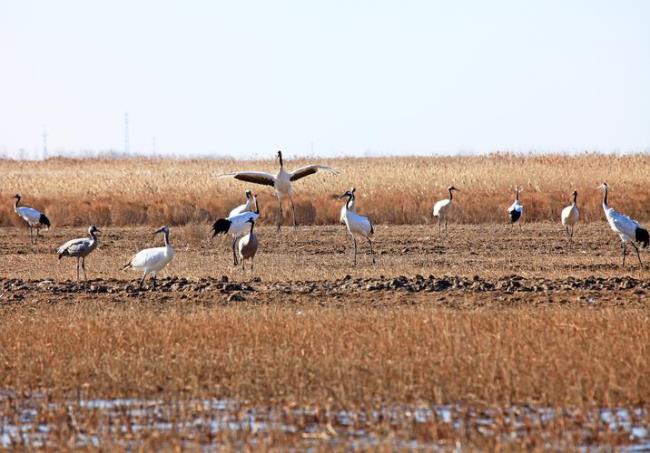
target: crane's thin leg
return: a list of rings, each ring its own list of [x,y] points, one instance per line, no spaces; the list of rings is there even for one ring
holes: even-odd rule
[[[157,275],[154,271],[154,273],[152,273],[152,278],[151,278],[153,290],[154,289],[156,288],[157,279]]]
[[[356,239],[353,234],[352,236],[353,244],[353,253],[354,257],[353,262],[355,267],[357,264],[357,246]]]
[[[76,268],[77,272],[77,282],[79,282],[80,278],[80,259],[78,256],[77,258]]]
[[[141,289],[144,283],[145,279],[147,275],[147,273],[145,272],[139,283],[139,289]]]
[[[518,223],[519,225],[520,231],[522,231],[522,226],[521,219]]]
[[[295,207],[293,201],[291,197],[289,197],[292,210],[293,225],[294,231],[296,228],[296,224]]]
[[[626,244],[624,241],[622,244],[622,252],[623,260],[622,267],[625,267],[625,263],[626,253],[627,252],[626,248]]]
[[[440,216],[437,216],[438,230],[440,236],[441,233],[441,220]]]
[[[238,238],[234,238],[232,243],[232,247],[233,257],[234,266],[237,266],[239,264],[238,259],[236,252],[236,246]]]
[[[570,239],[572,240],[574,233],[575,225],[572,225],[571,230]]]
[[[31,226],[29,227],[30,233],[30,243],[34,244],[33,234],[33,230]]]
[[[277,231],[279,232],[281,228],[283,221],[282,202],[280,198],[278,198],[279,205],[278,210],[278,218]]]
[[[448,221],[446,217],[445,218],[445,235],[447,235],[447,231]]]
[[[636,244],[632,243],[633,246],[636,252],[637,256],[641,269],[643,269],[643,264],[640,258],[640,255],[638,247],[637,248]]]
[[[368,238],[367,238],[370,250],[370,253],[373,266],[375,263],[375,259],[373,250],[372,245],[372,241]]]
[[[250,268],[252,274],[254,270],[254,258],[255,257],[251,258],[251,266]]]
[[[82,271],[83,269],[84,279],[87,284],[87,277],[85,269],[85,257],[82,257],[81,261]]]

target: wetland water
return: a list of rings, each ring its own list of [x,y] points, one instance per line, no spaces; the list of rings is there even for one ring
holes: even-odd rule
[[[340,410],[300,406],[257,407],[231,400],[215,399],[194,399],[169,401],[134,399],[74,399],[63,402],[52,401],[45,395],[18,396],[4,391],[0,397],[0,447],[54,448],[61,445],[61,437],[72,448],[96,448],[117,447],[129,449],[145,446],[150,438],[167,439],[188,448],[219,448],[227,436],[228,444],[253,445],[263,442],[265,438],[280,435],[298,441],[303,446],[370,448],[380,446],[401,449],[423,448],[435,450],[474,444],[480,440],[492,439],[502,445],[520,442],[532,435],[542,442],[544,448],[559,449],[570,446],[588,449],[616,446],[626,451],[644,451],[650,448],[650,431],[647,408],[594,409],[586,411],[527,406],[514,406],[507,408],[473,408],[460,405],[397,405],[351,410]]]

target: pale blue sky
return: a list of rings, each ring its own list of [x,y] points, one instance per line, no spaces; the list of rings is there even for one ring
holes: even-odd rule
[[[649,151],[650,143],[650,0],[600,1],[306,1],[20,1],[0,0],[0,152],[15,154],[20,147],[30,152],[42,149],[42,126],[47,124],[49,151],[124,149],[124,112],[130,112],[130,150],[149,152],[155,135],[158,153],[270,157],[277,148],[291,155],[316,155],[413,154],[507,151]]]

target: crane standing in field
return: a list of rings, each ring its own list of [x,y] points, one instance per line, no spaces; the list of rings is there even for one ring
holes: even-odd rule
[[[451,207],[453,198],[453,191],[461,191],[453,186],[448,187],[449,198],[437,201],[433,207],[433,216],[437,218],[438,221],[439,233],[441,232],[442,222],[444,222],[445,234],[447,233],[447,229],[448,217]]]
[[[604,189],[604,196],[602,206],[610,227],[614,232],[618,234],[621,240],[623,262],[622,265],[624,268],[627,249],[627,243],[630,243],[635,249],[640,266],[643,270],[643,264],[641,261],[638,247],[635,242],[638,242],[643,248],[647,247],[650,241],[650,236],[647,229],[643,228],[637,221],[609,207],[608,202],[608,184],[604,181],[600,188]]]
[[[511,226],[520,220],[524,210],[523,206],[520,201],[519,195],[522,190],[520,187],[515,187],[515,200],[512,205],[508,208],[508,212],[511,224]],[[521,223],[519,223],[520,228],[521,230]]]
[[[96,226],[91,225],[88,230],[89,237],[73,239],[65,243],[57,249],[57,252],[59,260],[64,256],[68,256],[77,258],[77,282],[80,278],[80,264],[83,271],[84,278],[87,282],[87,278],[85,268],[85,258],[98,247],[99,241],[97,234],[101,232]]]
[[[25,206],[18,206],[21,199],[21,194],[17,194],[13,197],[15,198],[14,206],[14,210],[19,217],[20,217],[28,224],[30,232],[30,242],[34,244],[39,236],[40,229],[44,227],[48,229],[50,228],[50,221],[43,213],[33,208]],[[34,228],[36,231],[36,236],[33,235]]]
[[[368,242],[372,263],[375,264],[374,253],[372,247],[372,241],[371,237],[374,233],[374,228],[369,218],[358,214],[349,208],[355,203],[355,189],[353,189],[344,193],[340,198],[347,197],[344,214],[344,220],[348,231],[352,238],[354,254],[354,265],[357,266],[357,248],[356,235],[365,237]]]
[[[238,250],[243,272],[245,271],[245,266],[244,264],[246,259],[250,259],[251,263],[250,270],[253,271],[254,267],[254,258],[257,252],[259,243],[257,237],[254,232],[255,220],[251,217],[245,222],[250,224],[250,228],[249,233],[240,239],[238,245]]]
[[[238,259],[236,249],[238,239],[245,235],[248,228],[248,220],[251,219],[254,221],[259,217],[259,205],[257,199],[257,194],[253,194],[253,198],[255,205],[255,211],[246,211],[231,217],[218,219],[212,226],[213,237],[214,237],[220,234],[230,234],[233,238],[232,247],[234,266],[238,265]]]
[[[282,210],[282,200],[288,198],[291,205],[293,220],[293,227],[296,228],[295,207],[292,199],[293,193],[292,183],[321,170],[335,174],[339,174],[334,169],[328,166],[320,165],[310,165],[298,168],[292,172],[287,172],[284,168],[282,152],[278,151],[276,157],[279,162],[280,168],[277,174],[273,175],[269,173],[256,171],[243,171],[228,173],[220,176],[231,176],[236,179],[256,184],[265,185],[273,187],[279,202],[279,216],[277,228],[279,232],[281,227],[283,215]]]
[[[573,199],[572,204],[564,208],[561,213],[561,220],[562,224],[565,228],[566,233],[568,237],[569,241],[571,241],[574,233],[574,229],[579,219],[579,210],[577,206],[577,191],[574,191],[572,194]]]
[[[123,271],[128,269],[141,270],[145,273],[139,283],[139,288],[141,288],[148,274],[152,274],[154,289],[156,282],[157,272],[163,269],[174,257],[174,250],[171,245],[169,238],[170,230],[168,226],[164,226],[154,232],[153,235],[161,233],[164,234],[164,246],[160,247],[144,249],[135,254],[128,263],[122,269]]]

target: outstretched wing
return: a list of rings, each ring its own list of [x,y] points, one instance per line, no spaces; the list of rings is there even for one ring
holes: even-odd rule
[[[244,181],[257,184],[263,185],[274,186],[275,182],[275,177],[271,174],[265,172],[249,171],[244,172],[236,172],[224,174],[219,176],[230,176],[238,180]]]
[[[311,165],[302,167],[295,170],[291,173],[290,180],[292,181],[296,181],[300,179],[315,173],[319,170],[327,171],[336,175],[339,173],[336,170],[330,167],[321,165]]]

